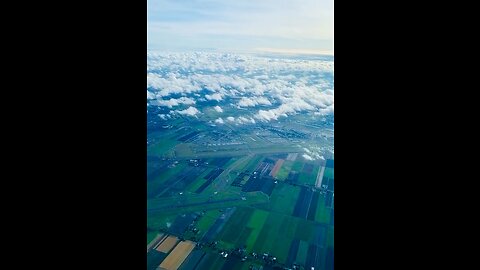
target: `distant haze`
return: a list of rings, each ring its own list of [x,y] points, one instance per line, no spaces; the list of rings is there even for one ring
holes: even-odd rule
[[[148,0],[147,19],[147,39],[148,49],[153,50],[180,51],[192,50],[243,51],[247,52],[266,51],[284,53],[333,54],[333,0],[170,0]]]

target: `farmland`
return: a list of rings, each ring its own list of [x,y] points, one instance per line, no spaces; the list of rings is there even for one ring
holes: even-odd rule
[[[184,270],[221,269],[255,269],[266,268],[333,269],[334,247],[334,158],[332,140],[318,135],[319,129],[316,125],[303,125],[294,120],[238,128],[234,125],[212,126],[191,118],[178,117],[162,122],[151,116],[157,127],[147,131],[147,264],[149,269],[180,269]],[[207,110],[205,117],[214,116],[214,111]],[[312,159],[312,154],[320,157]]]

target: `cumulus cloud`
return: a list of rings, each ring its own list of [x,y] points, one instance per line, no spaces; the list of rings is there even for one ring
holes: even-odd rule
[[[314,158],[307,154],[303,154],[302,157],[307,160],[314,160]]]
[[[155,95],[151,92],[147,90],[147,100],[150,100],[155,99]]]
[[[244,107],[253,107],[258,104],[253,100],[249,98],[243,97],[242,97],[240,101],[238,103],[239,106]]]
[[[301,98],[296,97],[294,98],[283,98],[283,104],[276,108],[268,110],[259,110],[255,116],[255,118],[263,121],[278,120],[279,117],[286,117],[289,115],[304,111],[312,111],[316,109],[316,108]]]
[[[238,103],[238,106],[243,107],[253,107],[257,105],[272,105],[270,101],[267,98],[263,97],[251,97],[253,98],[246,97],[242,97]]]
[[[156,89],[156,96],[162,97],[171,95],[172,94],[186,94],[196,92],[201,90],[201,87],[199,85],[187,78],[177,78],[178,75],[170,73],[165,77],[161,75],[154,73],[147,73],[147,88]]]
[[[191,106],[190,107],[184,110],[177,110],[176,112],[182,115],[195,116],[201,112],[196,108]]]
[[[334,104],[332,104],[332,105],[326,108],[322,108],[318,110],[320,111],[314,112],[315,115],[322,115],[333,114],[334,112]]]
[[[291,106],[284,104],[283,104],[277,108],[269,110],[259,110],[255,116],[254,117],[260,120],[264,121],[279,120],[277,119],[282,116],[287,118],[287,114],[292,113],[296,112],[295,111]]]
[[[256,118],[260,120],[267,121],[274,120],[278,119],[278,116],[272,111],[271,110],[267,111],[263,110],[259,110],[255,117]]]
[[[147,72],[152,72],[167,67],[173,72],[187,71],[198,74],[207,73],[219,73],[244,72],[253,76],[259,76],[259,79],[265,79],[270,78],[270,74],[287,76],[294,73],[301,73],[314,71],[325,72],[333,72],[333,61],[289,59],[276,59],[261,57],[231,54],[213,53],[169,53],[147,52]]]
[[[224,120],[222,118],[218,118],[213,122],[220,124],[224,124]]]
[[[263,105],[272,105],[272,104],[268,98],[264,97],[257,97],[255,100],[258,104]]]
[[[223,99],[223,95],[219,93],[215,93],[211,95],[207,94],[206,93],[205,97],[207,100],[212,100],[221,101]]]
[[[231,116],[230,116],[226,118],[228,121],[233,122],[235,121],[235,118]]]
[[[304,148],[302,149],[306,152],[302,155],[306,160],[325,160],[325,158],[321,155],[322,151],[323,150],[317,147],[313,149]]]
[[[166,100],[160,99],[162,100],[157,100],[153,102],[151,102],[155,105],[161,106],[165,106],[170,108],[183,104],[188,105],[192,105],[196,103],[195,100],[192,99],[187,97],[183,97],[176,99],[174,98]]]
[[[149,106],[165,106],[170,108],[180,105],[192,105],[196,102],[216,100],[220,106],[213,107],[216,112],[223,112],[222,107],[227,105],[225,98],[236,108],[248,111],[248,115],[243,115],[247,120],[251,116],[253,121],[270,121],[300,113],[308,113],[315,117],[334,113],[333,84],[333,59],[313,58],[278,58],[217,53],[155,53],[149,52],[147,56],[147,98]],[[248,109],[258,106],[270,106],[254,111]],[[237,123],[247,123],[244,119],[237,118]]]
[[[248,118],[241,116],[237,118],[237,123],[240,124],[254,124],[256,123],[254,119],[252,118]]]

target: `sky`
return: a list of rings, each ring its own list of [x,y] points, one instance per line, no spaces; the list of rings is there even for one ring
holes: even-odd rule
[[[194,50],[243,52],[261,52],[322,53],[333,54],[333,0],[147,0],[147,45],[149,50],[162,51],[189,51]]]

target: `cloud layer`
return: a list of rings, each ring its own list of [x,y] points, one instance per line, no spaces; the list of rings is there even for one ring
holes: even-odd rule
[[[151,105],[164,107],[170,109],[176,108],[175,112],[185,115],[198,116],[204,102],[208,102],[216,112],[226,114],[224,118],[208,119],[220,124],[229,122],[239,124],[252,124],[258,121],[265,122],[278,120],[282,118],[297,114],[305,113],[320,117],[334,112],[333,57],[303,56],[278,58],[270,55],[261,56],[212,53],[155,53],[149,52],[147,64],[147,102]],[[235,110],[235,115],[228,115],[231,109],[225,110],[225,108],[231,108]]]

